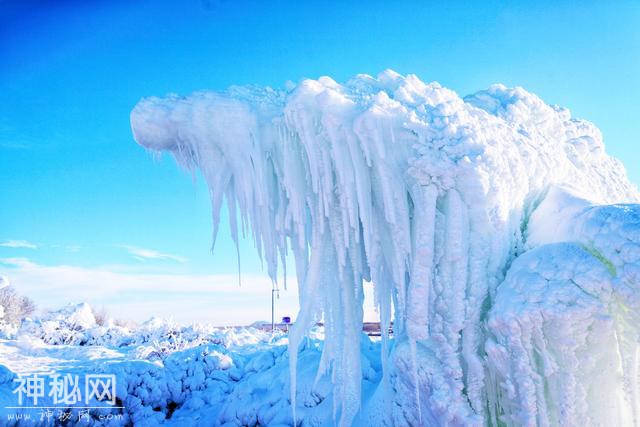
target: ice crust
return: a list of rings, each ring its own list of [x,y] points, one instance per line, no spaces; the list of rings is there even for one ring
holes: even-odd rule
[[[151,150],[171,152],[183,167],[200,170],[210,188],[215,236],[224,199],[228,208],[232,237],[250,233],[274,281],[284,256],[294,255],[301,309],[289,338],[292,407],[295,415],[297,354],[307,330],[322,317],[326,336],[317,376],[331,375],[336,423],[345,427],[359,420],[400,425],[556,425],[597,424],[609,419],[639,426],[638,308],[640,272],[640,227],[637,189],[628,182],[623,164],[606,154],[600,132],[592,123],[572,118],[568,110],[547,104],[526,90],[497,85],[463,98],[436,83],[424,83],[415,76],[386,71],[375,77],[359,75],[342,85],[327,77],[304,80],[288,91],[251,87],[233,87],[223,93],[199,92],[187,97],[145,98],[130,113],[135,141]],[[394,338],[383,336],[382,361],[384,376],[372,400],[362,405],[360,335],[362,323],[363,280],[372,281],[384,332],[393,318]]]

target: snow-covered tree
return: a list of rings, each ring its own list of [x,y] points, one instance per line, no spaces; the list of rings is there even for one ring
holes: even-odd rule
[[[1,321],[12,324],[18,324],[26,317],[30,316],[36,309],[35,303],[27,297],[19,295],[13,286],[9,285],[4,287],[0,288],[0,309],[3,314],[1,317]]]

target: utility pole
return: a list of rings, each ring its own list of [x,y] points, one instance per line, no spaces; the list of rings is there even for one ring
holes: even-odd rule
[[[279,298],[279,290],[274,283],[272,286],[271,305],[271,326],[272,334],[275,330],[275,303],[276,293]]]

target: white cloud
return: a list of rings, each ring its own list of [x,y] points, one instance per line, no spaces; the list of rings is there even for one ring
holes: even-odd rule
[[[117,246],[124,249],[137,259],[142,261],[149,260],[170,260],[182,263],[186,262],[187,258],[181,256],[163,253],[155,250],[142,248],[134,246],[128,245],[119,245]]]
[[[205,321],[220,325],[243,325],[259,320],[269,320],[271,307],[271,280],[265,275],[242,275],[242,285],[238,287],[238,277],[234,274],[211,275],[150,273],[125,271],[114,271],[116,266],[91,268],[66,265],[41,265],[25,258],[0,258],[0,275],[6,275],[18,292],[31,298],[42,308],[57,308],[70,303],[86,302],[99,307],[104,306],[113,317],[141,321],[153,316],[171,317],[180,322]],[[295,317],[298,309],[297,286],[294,278],[288,278],[289,290],[282,293],[277,305],[278,318],[285,315]]]
[[[2,247],[15,248],[20,248],[37,249],[38,245],[35,244],[24,240],[6,240],[8,241],[0,242],[0,246]]]
[[[258,320],[270,321],[271,316],[271,281],[266,275],[242,274],[242,285],[238,287],[238,277],[234,274],[214,274],[210,275],[153,273],[141,271],[132,271],[130,266],[114,266],[90,268],[66,265],[41,265],[25,258],[0,258],[0,275],[7,276],[18,292],[32,298],[40,308],[58,308],[69,303],[87,302],[94,306],[103,307],[115,318],[143,321],[153,316],[170,318],[183,323],[200,321],[221,325],[246,325]],[[288,277],[288,290],[281,289],[280,296],[276,303],[276,319],[286,316],[296,317],[298,310],[297,284],[294,277]],[[365,284],[365,296],[364,315],[365,321],[376,321],[378,317],[373,306],[373,289],[371,284]]]

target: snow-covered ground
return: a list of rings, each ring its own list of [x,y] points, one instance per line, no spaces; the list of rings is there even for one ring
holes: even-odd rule
[[[0,425],[54,425],[56,421],[71,414],[67,425],[129,425],[133,423],[137,426],[173,425],[177,426],[244,425],[292,425],[292,416],[289,395],[289,373],[286,333],[278,331],[274,334],[261,328],[218,328],[207,325],[182,326],[166,320],[152,319],[133,330],[115,324],[109,318],[103,326],[96,324],[93,311],[87,304],[79,304],[46,314],[35,320],[25,321],[19,329],[5,329],[0,344],[0,406],[2,413]],[[299,354],[299,399],[297,412],[312,425],[332,425],[332,419],[330,379],[322,378],[316,382],[316,370],[322,350],[322,329],[316,329]],[[49,385],[52,372],[80,377],[81,395],[85,393],[83,381],[86,374],[114,375],[116,395],[115,409],[106,403],[95,401],[90,405],[83,401],[68,405],[54,402]],[[37,408],[18,408],[17,374],[32,378],[36,372],[45,378],[45,396],[38,400]],[[372,391],[380,380],[379,342],[372,342],[363,334],[363,348],[367,349],[361,363],[366,367],[364,381]],[[24,394],[22,406],[33,406],[33,397]],[[88,416],[82,411],[86,406],[102,406],[106,409],[89,409]],[[31,416],[29,420],[15,421],[19,417]]]

